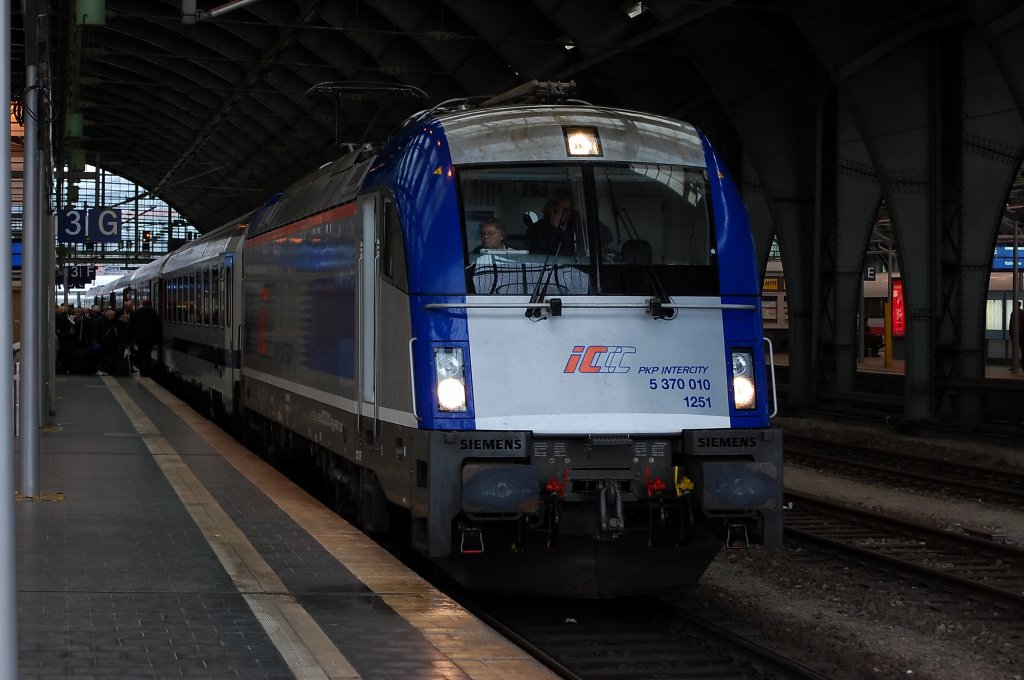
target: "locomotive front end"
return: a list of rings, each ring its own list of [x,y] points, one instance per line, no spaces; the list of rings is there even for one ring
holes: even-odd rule
[[[695,584],[721,546],[781,545],[781,434],[770,427],[771,398],[761,326],[760,289],[749,224],[739,196],[706,139],[691,125],[655,116],[593,107],[533,106],[449,114],[423,127],[422,138],[430,138],[445,191],[432,194],[442,216],[408,239],[432,244],[424,253],[407,247],[411,278],[431,282],[411,298],[415,340],[411,343],[420,429],[430,430],[429,455],[418,463],[412,506],[414,544],[468,587],[581,596],[609,596]]]

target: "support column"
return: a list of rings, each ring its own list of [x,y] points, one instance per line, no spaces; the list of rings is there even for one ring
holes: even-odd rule
[[[38,459],[40,412],[40,388],[42,381],[40,351],[42,338],[40,337],[41,289],[40,257],[42,242],[38,206],[39,185],[38,158],[38,96],[36,67],[31,65],[26,68],[24,171],[24,186],[22,304],[20,447],[20,469],[18,489],[25,497],[35,497],[39,495]]]

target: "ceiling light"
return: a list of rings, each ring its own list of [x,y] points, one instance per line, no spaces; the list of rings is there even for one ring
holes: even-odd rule
[[[622,6],[623,11],[633,20],[645,12],[646,12],[647,8],[644,2],[638,1],[632,1],[628,2],[625,2]]]

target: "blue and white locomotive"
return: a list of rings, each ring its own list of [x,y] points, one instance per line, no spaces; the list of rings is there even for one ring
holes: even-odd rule
[[[689,124],[654,115],[585,105],[547,105],[439,108],[413,116],[380,150],[353,152],[298,182],[239,225],[245,239],[212,234],[189,247],[210,241],[211,284],[166,260],[154,293],[166,321],[163,351],[171,371],[208,388],[274,455],[314,455],[340,508],[368,530],[407,531],[413,546],[469,588],[602,597],[695,584],[723,543],[781,545],[782,434],[770,426],[771,396],[761,327],[760,288],[748,218],[735,187],[705,136]],[[203,286],[223,304],[217,320],[203,316]],[[481,248],[481,224],[498,225],[504,242]],[[552,196],[563,200],[561,220],[552,220]]]

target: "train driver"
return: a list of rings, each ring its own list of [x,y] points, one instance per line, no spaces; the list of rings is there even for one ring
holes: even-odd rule
[[[486,218],[479,224],[481,244],[473,250],[473,253],[478,254],[485,250],[493,251],[500,250],[507,250],[509,246],[505,243],[506,235],[505,231],[496,218]]]

